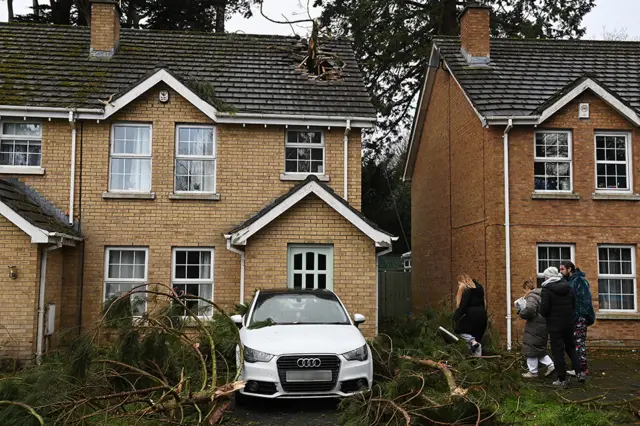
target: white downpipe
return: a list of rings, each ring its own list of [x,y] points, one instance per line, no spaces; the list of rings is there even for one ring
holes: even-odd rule
[[[511,263],[510,236],[510,209],[509,186],[509,150],[508,146],[509,140],[509,132],[513,126],[513,120],[509,119],[503,135],[504,151],[503,155],[504,159],[504,182],[505,226],[505,251],[506,273],[506,292],[507,346],[507,350],[511,352],[512,342],[512,327],[511,318],[512,314],[511,307]]]
[[[48,253],[61,247],[61,242],[57,245],[48,247],[43,249],[42,254],[40,268],[40,277],[39,296],[38,307],[37,330],[36,355],[36,360],[37,366],[41,364],[43,351],[44,327],[45,300],[46,280],[46,270]]]
[[[245,252],[241,250],[235,248],[231,246],[231,240],[227,238],[227,249],[232,252],[240,255],[241,268],[240,273],[240,304],[244,304],[245,286]]]
[[[379,315],[379,259],[380,257],[389,253],[393,250],[389,247],[376,254],[376,298],[375,296],[376,310],[376,327],[375,334],[378,335]]]
[[[74,219],[74,207],[75,185],[75,172],[76,154],[77,136],[77,132],[74,115],[73,111],[69,111],[69,121],[72,128],[72,133],[71,162],[70,173],[69,216],[69,224],[73,225]]]
[[[344,193],[344,201],[348,200],[348,149],[349,133],[351,129],[351,119],[346,119],[346,125],[344,133]]]

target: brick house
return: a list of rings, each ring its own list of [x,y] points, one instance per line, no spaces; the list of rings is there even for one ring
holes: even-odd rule
[[[588,334],[594,345],[638,345],[640,341],[639,289],[636,268],[640,233],[635,219],[640,212],[640,148],[632,146],[640,141],[640,82],[634,65],[640,61],[640,44],[636,42],[611,42],[568,40],[523,40],[490,38],[490,8],[471,3],[461,14],[461,37],[435,37],[414,124],[404,178],[412,182],[413,301],[415,311],[456,293],[458,274],[466,272],[485,284],[489,311],[508,346],[522,337],[523,321],[510,311],[514,300],[522,295],[522,282],[527,279],[540,280],[543,269],[571,259],[588,275],[598,319]]]
[[[394,238],[361,215],[361,129],[374,126],[375,114],[348,40],[334,40],[326,44],[342,63],[339,79],[323,80],[300,72],[290,51],[304,48],[295,37],[206,34],[119,29],[119,8],[114,0],[93,0],[91,28],[0,24],[0,232],[2,268],[0,279],[0,355],[26,359],[41,354],[58,341],[62,330],[89,327],[98,319],[105,299],[143,283],[163,283],[190,294],[211,298],[225,309],[249,300],[256,288],[291,287],[333,288],[351,312],[369,317],[361,329],[366,336],[373,336],[377,328],[376,258],[389,250]]]

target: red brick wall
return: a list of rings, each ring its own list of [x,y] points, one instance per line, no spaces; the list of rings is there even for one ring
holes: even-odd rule
[[[488,57],[490,53],[490,9],[486,8],[475,8],[471,7],[465,11],[461,18],[461,45],[464,50],[472,56],[481,57]]]

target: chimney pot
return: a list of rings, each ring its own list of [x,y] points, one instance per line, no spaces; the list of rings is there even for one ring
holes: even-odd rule
[[[490,62],[490,17],[491,7],[482,4],[476,1],[472,1],[467,3],[465,7],[459,16],[461,32],[461,53],[469,65],[478,67],[489,66]]]
[[[91,21],[90,25],[91,35],[90,56],[95,58],[108,59],[114,55],[119,45],[120,39],[120,20],[121,12],[118,0],[90,0],[91,8]]]

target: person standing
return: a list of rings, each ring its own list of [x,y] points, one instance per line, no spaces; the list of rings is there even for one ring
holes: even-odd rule
[[[592,298],[588,282],[584,272],[577,268],[574,263],[570,261],[565,261],[560,266],[560,272],[568,282],[573,292],[575,302],[574,327],[574,339],[579,363],[582,371],[585,376],[588,374],[587,353],[586,348],[587,332],[587,328],[595,322],[595,312],[593,307]]]
[[[540,315],[541,295],[542,289],[536,287],[532,281],[526,280],[524,284],[526,306],[517,312],[520,317],[526,321],[524,332],[522,352],[527,359],[528,372],[521,374],[525,378],[533,378],[538,377],[538,370],[539,364],[546,366],[545,377],[550,375],[555,369],[554,363],[547,353],[548,332],[545,318]]]
[[[487,312],[485,306],[484,290],[478,281],[471,279],[467,274],[463,274],[458,279],[458,289],[456,299],[456,304],[457,308],[454,313],[453,318],[455,322],[455,332],[461,336],[467,343],[471,354],[475,356],[482,356],[482,347],[481,342],[487,326]]]
[[[567,386],[568,382],[566,364],[564,356],[565,350],[570,359],[579,381],[583,383],[585,378],[580,368],[577,357],[573,335],[574,321],[574,299],[572,290],[568,283],[555,267],[549,267],[544,272],[545,280],[542,285],[540,314],[546,319],[554,363],[558,378],[553,384],[559,386]]]

